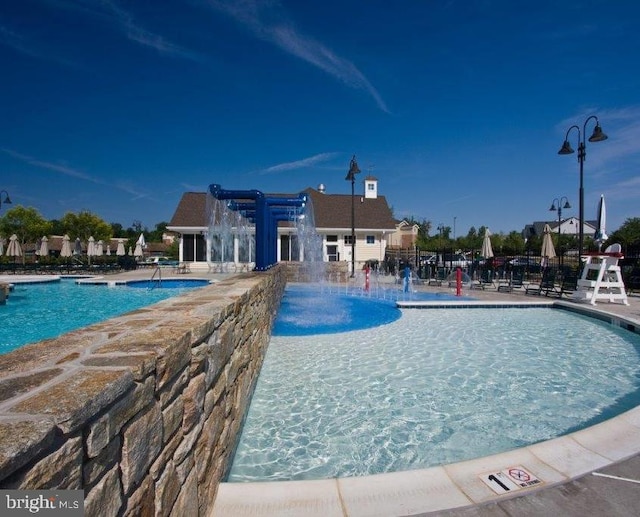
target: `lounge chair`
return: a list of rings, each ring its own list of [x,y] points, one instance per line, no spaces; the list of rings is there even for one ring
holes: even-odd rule
[[[528,285],[525,289],[525,294],[540,295],[544,294],[547,296],[550,294],[556,294],[561,293],[555,284],[556,276],[556,270],[545,268],[543,272],[542,277],[539,284]]]
[[[434,277],[429,279],[428,284],[430,286],[442,286],[446,278],[446,272],[444,268],[438,268],[436,272],[436,276]]]
[[[578,277],[577,273],[572,273],[567,274],[563,276],[561,285],[560,290],[559,297],[562,297],[564,295],[571,296],[577,288]]]
[[[503,283],[499,284],[497,290],[505,292],[511,292],[515,289],[521,289],[525,287],[523,283],[524,279],[524,275],[523,271],[519,270],[514,270],[511,274],[509,278],[507,283]]]
[[[479,280],[477,284],[472,284],[473,288],[485,289],[490,288],[496,289],[497,287],[494,280],[494,271],[491,269],[482,269]]]

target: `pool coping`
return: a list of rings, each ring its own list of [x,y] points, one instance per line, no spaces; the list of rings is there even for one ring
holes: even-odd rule
[[[563,484],[600,469],[640,454],[640,405],[606,421],[572,433],[517,449],[484,457],[428,468],[358,477],[333,478],[325,480],[221,483],[210,516],[280,516],[284,515],[327,516],[403,516],[483,505],[518,497]],[[407,308],[512,307],[553,307],[591,316],[640,334],[640,320],[616,314],[599,308],[560,300],[538,301],[512,301],[479,300],[472,302],[397,302],[398,306]],[[517,476],[529,477],[528,486],[519,487],[509,472],[515,472]]]

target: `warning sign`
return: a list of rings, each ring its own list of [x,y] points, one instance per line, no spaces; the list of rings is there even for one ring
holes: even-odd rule
[[[502,472],[506,472],[509,477],[518,485],[522,488],[526,488],[541,484],[543,482],[535,476],[530,472],[521,466],[515,466],[517,467],[512,467]]]
[[[501,471],[483,474],[480,477],[484,483],[488,485],[492,490],[498,494],[503,494],[512,492],[524,488],[532,487],[543,483],[543,481],[521,466],[515,466]]]

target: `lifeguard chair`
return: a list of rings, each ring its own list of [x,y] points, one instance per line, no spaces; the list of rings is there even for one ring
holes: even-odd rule
[[[577,289],[574,293],[572,299],[576,301],[585,302],[595,305],[599,300],[629,305],[621,273],[621,269],[618,263],[623,257],[620,244],[613,244],[602,253],[586,255],[586,262],[581,275],[577,282]]]

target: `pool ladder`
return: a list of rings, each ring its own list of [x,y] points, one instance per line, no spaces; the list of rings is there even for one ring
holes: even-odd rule
[[[161,275],[161,269],[159,265],[157,265],[155,270],[150,280],[151,285],[148,290],[153,290],[156,286],[154,282],[157,273],[158,278],[157,279],[157,285],[161,285],[162,280]]]

